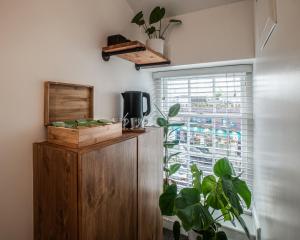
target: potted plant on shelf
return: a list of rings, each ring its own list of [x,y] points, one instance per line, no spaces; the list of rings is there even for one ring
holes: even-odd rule
[[[147,40],[146,45],[150,48],[162,54],[164,54],[164,42],[166,34],[169,28],[173,25],[181,24],[183,22],[180,20],[174,19],[170,19],[164,28],[163,26],[162,28],[162,22],[164,18],[166,13],[165,8],[157,6],[151,11],[148,24],[145,20],[143,11],[141,11],[135,15],[131,22],[132,23],[136,24],[140,27],[144,27],[143,28],[149,39]]]
[[[169,185],[170,187],[171,182],[170,177],[173,175],[180,169],[181,165],[182,164],[178,163],[171,164],[171,161],[180,154],[180,152],[170,153],[169,150],[173,148],[177,145],[179,144],[179,140],[175,140],[172,138],[172,134],[177,130],[184,125],[184,123],[172,122],[170,122],[171,119],[177,116],[180,110],[180,104],[175,104],[169,108],[169,110],[167,114],[165,114],[156,106],[161,116],[157,118],[157,124],[164,129],[164,140],[163,144],[164,148],[163,167],[164,173],[164,191]],[[171,184],[175,184],[174,182]]]
[[[180,219],[182,227],[189,233],[189,240],[227,240],[226,233],[220,230],[221,222],[226,221],[230,221],[234,224],[236,220],[240,223],[249,239],[250,237],[248,229],[241,215],[243,212],[243,205],[249,209],[251,202],[251,193],[245,181],[240,179],[240,175],[236,176],[234,169],[228,159],[224,158],[217,161],[213,168],[214,175],[203,177],[203,172],[195,165],[191,165],[192,183],[192,187],[188,188],[182,188],[178,194],[176,184],[169,185],[165,188],[163,193],[160,197],[159,203],[162,214],[166,216],[176,216]],[[174,228],[175,239],[179,239],[178,235],[180,232],[178,229],[179,222],[174,222]]]

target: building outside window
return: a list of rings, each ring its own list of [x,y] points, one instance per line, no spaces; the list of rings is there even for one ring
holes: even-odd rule
[[[240,65],[236,66],[203,69],[196,69],[156,73],[153,75],[155,80],[156,103],[162,110],[167,111],[170,106],[176,103],[181,103],[181,111],[174,121],[179,122],[184,122],[185,126],[179,129],[174,129],[172,137],[180,141],[180,145],[170,151],[178,151],[182,152],[174,161],[182,164],[181,169],[173,176],[173,180],[177,182],[179,189],[185,187],[191,186],[192,179],[189,168],[193,164],[197,164],[200,169],[207,175],[211,174],[213,164],[220,158],[227,157],[233,165],[237,175],[242,174],[242,178],[252,187],[253,183],[253,136],[252,91],[252,66],[246,65]]]

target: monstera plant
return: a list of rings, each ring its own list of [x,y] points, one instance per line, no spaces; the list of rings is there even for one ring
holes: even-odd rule
[[[166,216],[176,216],[180,219],[182,227],[188,232],[191,240],[227,240],[226,232],[220,231],[221,223],[225,221],[231,221],[234,225],[237,220],[241,225],[249,239],[250,237],[248,229],[242,217],[244,208],[250,208],[251,202],[251,193],[245,181],[240,179],[240,175],[236,175],[233,167],[228,159],[224,158],[217,161],[213,168],[213,175],[203,176],[203,172],[195,165],[191,165],[192,183],[192,187],[180,189],[179,194],[176,184],[170,184],[165,188],[163,193],[160,197],[159,203],[162,214]],[[178,232],[179,222],[175,222],[173,227],[175,240],[179,239],[180,230]]]
[[[162,54],[164,54],[164,46],[165,42],[164,42],[166,35],[167,31],[169,30],[171,26],[178,25],[182,23],[182,21],[177,19],[170,19],[166,22],[168,23],[163,22],[166,13],[165,8],[157,6],[151,12],[149,17],[149,21],[145,20],[143,11],[138,12],[134,17],[131,22],[143,28],[144,31],[147,35],[149,39],[148,39],[146,43],[147,47],[152,49],[153,50]]]
[[[134,17],[131,22],[139,26],[139,27],[143,27],[144,30],[150,39],[153,38],[157,38],[164,39],[167,31],[171,25],[180,24],[183,22],[180,20],[174,19],[170,19],[167,24],[163,29],[162,25],[162,21],[165,16],[166,13],[165,8],[157,6],[151,11],[148,22],[144,19],[144,15],[143,11],[138,12]]]

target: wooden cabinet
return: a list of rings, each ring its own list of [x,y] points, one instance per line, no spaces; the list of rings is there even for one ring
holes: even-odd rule
[[[162,159],[162,141],[161,135],[153,131],[148,133],[147,135],[140,135],[138,138],[138,208],[138,221],[139,225],[138,232],[138,240],[162,240],[162,224],[160,211],[158,201],[160,194],[162,191],[162,181],[163,177],[162,166],[162,160],[159,161],[158,159]],[[157,149],[161,149],[158,152]]]
[[[112,140],[87,147],[74,149],[48,143],[40,143],[34,144],[34,214],[35,240],[158,240],[162,240],[162,219],[158,205],[159,196],[162,190],[162,129],[152,128],[141,134],[131,133],[125,134],[121,137]]]

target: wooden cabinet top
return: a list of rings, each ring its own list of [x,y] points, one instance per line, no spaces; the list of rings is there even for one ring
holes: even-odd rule
[[[35,143],[37,144],[51,146],[57,148],[61,148],[74,152],[84,152],[91,151],[95,149],[103,148],[111,145],[125,141],[129,139],[135,138],[139,136],[140,135],[149,133],[151,131],[161,131],[162,134],[162,129],[157,127],[148,127],[147,129],[146,127],[146,132],[142,133],[135,133],[131,132],[123,133],[121,137],[118,137],[107,141],[92,145],[84,147],[75,148],[71,148],[55,144],[49,143],[51,142],[46,141],[39,143]]]

